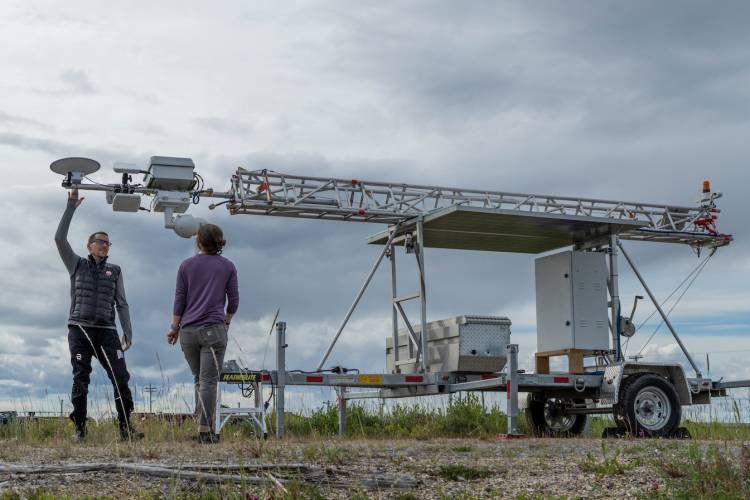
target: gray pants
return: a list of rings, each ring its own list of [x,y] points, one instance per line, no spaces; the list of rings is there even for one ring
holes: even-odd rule
[[[199,432],[213,432],[215,428],[215,413],[218,381],[227,345],[227,326],[222,323],[190,327],[186,327],[180,330],[179,338],[182,351],[194,377],[196,418],[199,424]]]

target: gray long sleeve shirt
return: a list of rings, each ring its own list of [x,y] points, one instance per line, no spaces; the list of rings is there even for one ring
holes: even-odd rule
[[[55,235],[55,241],[58,251],[65,266],[71,276],[75,273],[77,264],[81,257],[74,252],[67,239],[69,227],[76,208],[76,202],[72,201],[68,201],[66,208],[61,219]],[[122,274],[121,272],[116,284],[115,301],[115,306],[123,334],[128,342],[132,342],[132,328],[130,320],[129,309],[128,303],[126,298]],[[116,331],[116,326],[104,327],[98,325],[77,321],[69,320],[68,325],[80,325],[86,327],[109,328]],[[71,286],[71,300],[73,297],[74,291]]]

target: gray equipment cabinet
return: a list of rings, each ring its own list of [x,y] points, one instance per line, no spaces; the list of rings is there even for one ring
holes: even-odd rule
[[[541,352],[565,349],[605,350],[610,349],[607,310],[607,280],[608,272],[604,252],[595,252],[566,251],[536,259],[535,264],[536,303],[537,309],[537,350]]]

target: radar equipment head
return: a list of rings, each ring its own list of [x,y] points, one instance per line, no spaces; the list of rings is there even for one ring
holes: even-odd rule
[[[205,219],[197,217],[193,217],[192,215],[179,215],[174,218],[173,229],[176,234],[184,238],[190,238],[198,233],[199,228],[208,222]]]

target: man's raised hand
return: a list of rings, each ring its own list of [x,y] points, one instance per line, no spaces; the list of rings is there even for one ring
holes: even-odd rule
[[[78,207],[79,207],[85,198],[86,197],[83,197],[79,198],[78,190],[79,189],[75,188],[68,192],[68,200],[71,201],[75,202],[76,209]]]

